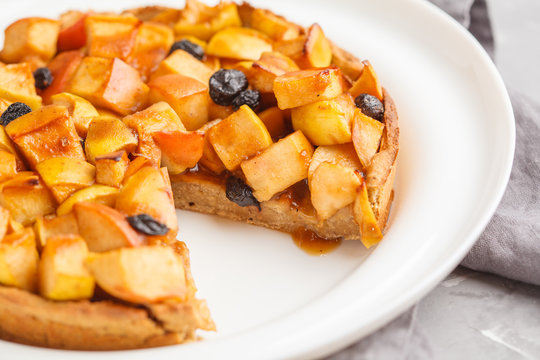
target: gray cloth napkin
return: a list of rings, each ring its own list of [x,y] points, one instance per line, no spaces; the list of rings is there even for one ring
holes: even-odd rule
[[[505,194],[494,216],[477,242],[463,261],[462,265],[475,270],[493,273],[512,279],[534,284],[540,286],[540,105],[520,93],[511,93],[516,121],[516,148],[511,178]],[[433,359],[435,355],[427,337],[416,323],[416,305],[391,323],[346,349],[330,357],[329,360]],[[486,0],[430,0],[453,17],[470,31],[482,44],[493,58],[494,42]]]

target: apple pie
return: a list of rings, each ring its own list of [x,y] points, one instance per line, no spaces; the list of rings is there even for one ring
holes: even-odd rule
[[[320,25],[300,26],[270,11],[224,1],[215,6],[189,0],[183,10],[154,6],[113,13],[69,11],[56,20],[36,17],[20,19],[6,28],[4,46],[0,54],[0,333],[2,339],[46,347],[87,350],[126,349],[176,344],[196,340],[198,330],[216,330],[206,303],[197,298],[186,245],[178,239],[177,208],[211,214],[295,234],[300,233],[322,239],[360,240],[367,248],[381,241],[391,205],[399,137],[398,118],[393,100],[380,83],[370,61],[361,61],[326,38]]]

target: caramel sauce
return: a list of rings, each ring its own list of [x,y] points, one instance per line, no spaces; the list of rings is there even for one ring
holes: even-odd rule
[[[299,229],[292,233],[292,237],[295,244],[297,246],[306,253],[313,256],[321,256],[332,252],[338,248],[342,244],[342,239],[326,239],[319,236],[310,230],[303,229]]]
[[[315,216],[315,211],[312,205],[311,200],[309,188],[306,179],[293,185],[287,189],[276,196],[276,200],[287,201],[291,207],[307,215],[311,216]]]
[[[184,172],[180,174],[171,176],[171,180],[184,181],[188,181],[192,179],[204,180],[210,182],[224,185],[228,176],[228,172],[226,171],[218,175],[205,168],[201,164],[196,164],[195,167],[188,169]]]

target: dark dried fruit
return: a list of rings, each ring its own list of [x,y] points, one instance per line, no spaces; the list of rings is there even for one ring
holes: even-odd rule
[[[248,88],[248,81],[245,75],[240,71],[232,69],[221,69],[213,74],[209,81],[209,92],[212,99],[217,105],[227,106],[231,105],[233,101],[240,93]]]
[[[169,54],[173,53],[175,50],[179,50],[179,49],[183,50],[187,52],[199,60],[203,60],[205,54],[203,48],[197,44],[194,43],[188,40],[181,40],[174,43],[171,48]]]
[[[233,101],[232,103],[234,110],[238,110],[242,105],[248,105],[251,109],[255,111],[259,107],[261,99],[260,91],[254,90],[245,90],[238,95]]]
[[[252,189],[241,179],[230,175],[226,182],[226,197],[231,201],[242,207],[253,206],[257,206],[259,210],[261,210],[260,203],[253,195]]]
[[[383,121],[384,111],[384,107],[381,101],[376,97],[365,93],[359,95],[355,100],[356,106],[361,109],[362,113],[370,117],[379,121]]]
[[[3,126],[7,125],[12,121],[26,114],[31,112],[33,110],[29,106],[23,103],[19,102],[15,102],[8,107],[2,114],[0,118],[0,121]]]
[[[41,90],[43,90],[50,86],[53,80],[53,76],[50,70],[46,67],[43,67],[36,69],[33,74],[35,81],[35,87]]]
[[[166,225],[160,223],[153,218],[149,215],[145,214],[138,214],[140,215],[131,216],[126,218],[132,228],[139,232],[143,234],[152,236],[155,235],[164,235],[168,233],[169,229]]]

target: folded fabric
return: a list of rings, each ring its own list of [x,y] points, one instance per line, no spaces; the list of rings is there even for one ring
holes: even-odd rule
[[[497,274],[508,278],[533,284],[540,285],[540,103],[534,101],[525,95],[513,92],[511,96],[516,120],[516,147],[513,167],[510,180],[505,194],[494,216],[477,242],[463,261],[462,265],[473,269]]]

